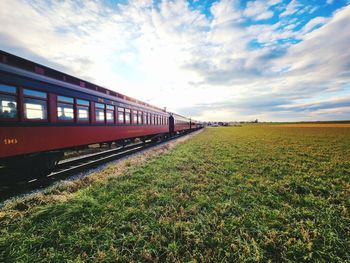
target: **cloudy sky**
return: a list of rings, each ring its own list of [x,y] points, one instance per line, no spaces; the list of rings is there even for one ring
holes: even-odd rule
[[[350,0],[203,0],[164,0],[160,1],[144,0],[84,0],[78,1],[0,0],[0,49],[12,53],[90,81],[108,88],[173,111],[203,120],[251,120],[257,118],[263,121],[280,121],[350,119]]]

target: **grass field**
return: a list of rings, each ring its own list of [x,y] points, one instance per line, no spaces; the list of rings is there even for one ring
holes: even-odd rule
[[[0,262],[48,262],[77,261],[104,262],[117,261],[126,262],[135,261],[152,262],[156,261],[201,262],[234,261],[245,262],[350,262],[350,126],[332,127],[332,125],[322,126],[247,125],[240,127],[209,128],[165,154],[135,167],[131,165],[122,176],[101,181],[74,193],[66,200],[51,203],[7,206],[0,213]]]

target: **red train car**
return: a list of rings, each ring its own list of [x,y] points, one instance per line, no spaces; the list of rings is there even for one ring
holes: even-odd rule
[[[191,130],[191,119],[174,113],[170,113],[169,124],[170,122],[170,129],[169,127],[170,133],[179,133],[189,131]]]
[[[38,167],[42,170],[48,170],[52,168],[54,163],[61,157],[64,150],[73,147],[98,143],[120,141],[132,138],[140,138],[145,139],[157,135],[169,133],[169,116],[167,112],[159,108],[71,76],[2,51],[0,51],[0,163],[10,165],[13,161],[17,165],[22,161],[30,162],[32,167]],[[188,122],[184,124],[176,123],[176,130],[186,129]]]

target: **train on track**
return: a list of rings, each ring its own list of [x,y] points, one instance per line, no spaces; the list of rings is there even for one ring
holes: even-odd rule
[[[65,151],[102,143],[124,145],[137,138],[143,141],[148,140],[156,140],[179,133],[184,133],[202,128],[202,123],[165,110],[75,77],[0,50],[0,166],[19,169],[27,173],[45,175],[51,172],[62,157]]]

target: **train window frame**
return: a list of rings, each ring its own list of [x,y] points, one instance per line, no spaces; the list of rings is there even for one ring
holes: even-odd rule
[[[143,116],[142,111],[138,111],[138,125],[142,125],[143,123]]]
[[[56,109],[56,113],[57,121],[62,122],[75,122],[75,116],[76,112],[74,102],[74,98],[61,95],[57,95],[57,98],[56,103],[57,101]],[[72,110],[71,115],[72,113],[72,117],[64,117],[65,115],[65,109],[67,109]],[[60,110],[63,114],[63,116],[59,114]]]
[[[88,100],[78,99],[77,97],[76,102],[76,118],[77,122],[82,123],[89,123],[90,121],[90,101]],[[79,110],[82,110],[87,111],[87,118],[81,118],[79,114]]]
[[[24,115],[24,119],[27,121],[40,122],[47,122],[48,118],[48,107],[47,102],[46,100],[36,99],[37,98],[24,97],[23,102]],[[30,105],[28,104],[34,105],[38,105],[42,106],[42,110],[41,108],[42,114],[42,118],[37,118],[33,117],[33,118],[28,116],[28,109],[30,109],[27,105]],[[37,111],[37,109],[31,109],[32,110]]]
[[[147,125],[148,123],[147,124],[147,119],[148,113],[147,112],[143,112],[143,125]]]
[[[111,105],[106,104],[106,115],[105,113],[106,117],[105,115],[106,119],[106,123],[109,124],[114,124],[115,122],[115,115],[114,117],[115,111],[115,107]],[[110,115],[112,118],[113,119],[108,119],[108,114],[112,114]]]
[[[64,103],[70,104],[74,104],[74,98],[60,95],[57,95],[57,101]]]
[[[95,102],[95,122],[98,123],[106,123],[106,105],[102,103]],[[102,109],[103,115],[103,121],[102,119],[98,119],[98,116],[102,116],[96,113],[101,112]]]
[[[119,124],[123,124],[124,126],[125,122],[125,109],[121,107],[117,107],[117,117],[118,115],[117,123]],[[123,116],[122,117],[122,122],[120,121],[120,116]],[[121,115],[119,114],[121,113]]]
[[[133,110],[132,113],[132,123],[133,125],[137,125],[138,123],[138,115],[137,110]]]
[[[127,108],[125,108],[124,121],[125,125],[131,125],[131,110]],[[128,119],[128,121],[126,120]],[[128,118],[127,117],[128,115]]]
[[[48,114],[49,116],[48,107],[49,109],[48,100],[48,93],[46,92],[35,89],[25,87],[22,89],[23,97],[23,102],[22,106],[23,110],[23,118],[25,121],[34,122],[48,122]],[[39,105],[43,106],[44,104],[43,118],[28,118],[28,111],[27,113],[28,108],[26,106],[28,103],[25,101],[29,101],[33,102],[31,104],[35,105],[35,102]]]
[[[10,103],[14,103],[15,104],[13,108],[15,110],[15,114],[13,117],[7,116],[1,117],[1,114],[0,117],[0,121],[18,121],[19,113],[18,93],[18,89],[16,86],[10,85],[4,83],[0,83],[0,98],[7,98],[8,100],[8,104],[4,107],[8,107],[11,108]],[[10,88],[10,89],[5,89],[1,90],[1,87],[5,87]],[[4,106],[0,105],[1,112]],[[10,114],[12,110],[12,109],[7,113]],[[12,88],[15,91],[11,91]]]
[[[2,83],[0,83],[0,93],[15,95],[17,95],[17,90],[18,90],[16,86],[6,84]],[[8,90],[3,89],[3,90],[1,89],[2,87],[7,88],[14,89],[14,92],[12,92]]]
[[[43,91],[35,90],[37,89],[27,88],[23,88],[23,96],[26,97],[34,98],[38,99],[47,100],[48,98],[48,93]],[[25,93],[28,92],[28,94]],[[40,95],[41,94],[43,95]]]

